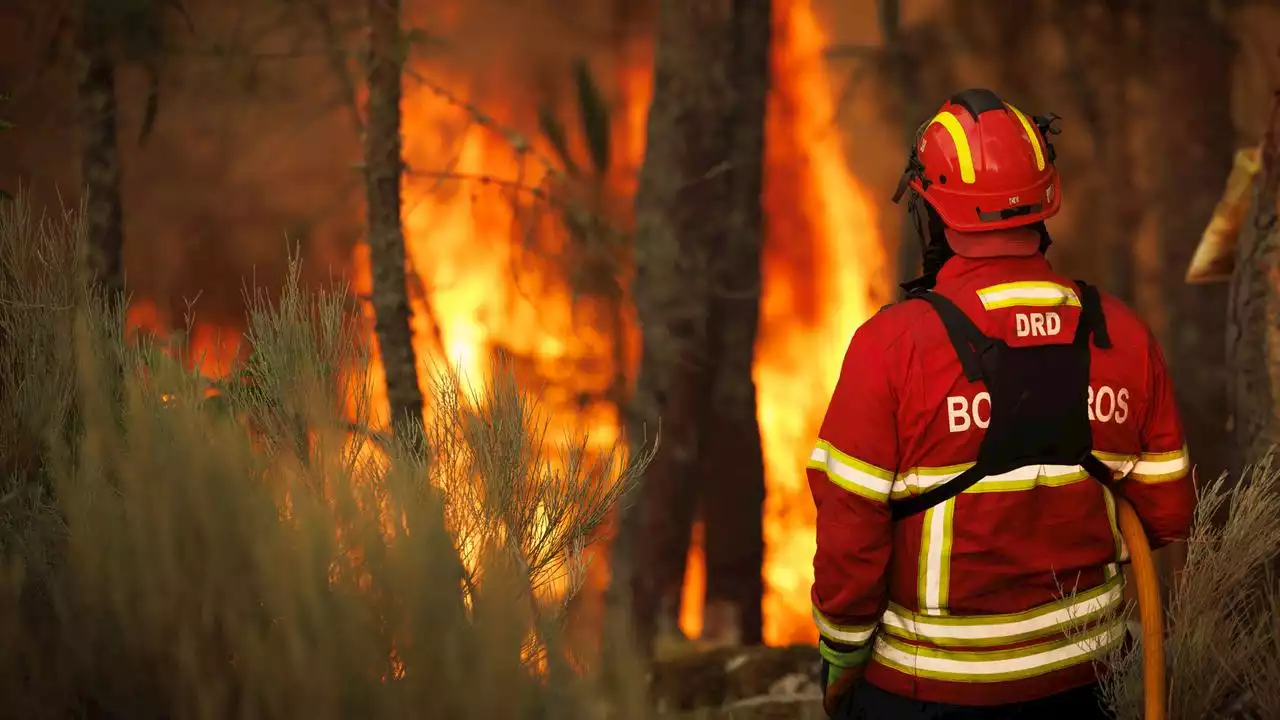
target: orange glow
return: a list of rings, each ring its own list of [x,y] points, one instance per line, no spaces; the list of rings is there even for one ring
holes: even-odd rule
[[[809,596],[815,540],[815,517],[804,470],[852,334],[883,303],[886,259],[875,210],[846,162],[841,134],[832,124],[835,96],[822,54],[827,42],[808,0],[775,1],[774,93],[769,108],[767,139],[765,283],[755,369],[766,470],[764,638],[769,645],[816,641]]]
[[[765,287],[755,370],[767,476],[764,632],[768,644],[814,641],[808,598],[815,544],[814,517],[803,469],[852,331],[875,310],[885,261],[874,212],[845,161],[841,135],[833,126],[834,94],[822,55],[826,41],[808,0],[778,0],[775,4],[774,90],[770,99],[767,132]],[[451,168],[448,179],[406,179],[404,217],[409,256],[429,298],[437,328],[433,328],[420,298],[414,301],[418,357],[440,359],[432,334],[438,331],[447,357],[475,382],[484,382],[490,356],[500,350],[515,356],[544,389],[540,397],[550,404],[554,432],[586,429],[605,445],[619,437],[615,408],[603,402],[578,406],[574,398],[602,394],[618,369],[611,360],[613,339],[599,320],[601,309],[576,304],[564,270],[531,254],[521,241],[536,231],[543,252],[565,249],[552,222],[530,221],[505,183],[538,186],[547,178],[544,163],[513,151],[507,136],[469,120],[466,108],[408,81],[404,106],[405,158],[410,168]],[[651,69],[647,57],[604,84],[616,87],[613,138],[618,165],[606,181],[612,198],[629,198],[642,154]],[[680,622],[691,637],[700,634],[705,581],[700,546],[692,549]],[[532,127],[530,112],[501,107],[501,98],[475,99],[491,114],[524,130]],[[361,249],[354,258],[356,292],[370,292],[367,254]],[[466,99],[464,78],[454,78],[449,90]],[[550,150],[534,140],[534,155],[551,156]],[[633,345],[634,328],[625,335]]]
[[[585,429],[597,446],[609,446],[620,437],[617,413],[607,394],[619,376],[633,373],[637,339],[629,309],[616,332],[608,301],[575,295],[564,254],[569,246],[551,212],[535,212],[527,188],[547,187],[549,148],[538,137],[533,107],[519,107],[496,92],[471,97],[482,84],[432,68],[443,87],[532,140],[532,152],[516,152],[508,135],[473,119],[469,110],[407,77],[403,104],[404,162],[415,172],[405,178],[403,216],[413,289],[415,347],[423,369],[441,360],[453,363],[473,385],[484,386],[495,353],[511,356],[521,384],[535,392],[551,416],[550,441]],[[809,602],[814,548],[814,514],[803,469],[853,331],[878,307],[886,263],[875,212],[848,166],[839,129],[833,126],[834,92],[822,55],[826,41],[809,0],[775,0],[773,83],[767,118],[764,286],[755,368],[766,471],[764,637],[768,644],[815,641]],[[603,183],[604,211],[613,221],[624,225],[643,150],[651,71],[649,54],[639,56],[601,81],[613,106],[613,166]],[[705,568],[699,544],[691,549],[680,624],[688,635],[701,633]],[[210,374],[223,374],[239,352],[238,335],[207,328],[192,337]],[[352,291],[366,297],[372,291],[367,247],[359,245],[351,258]],[[140,302],[129,312],[132,327],[166,332],[154,307]],[[377,366],[368,376],[378,424],[385,424],[385,385]],[[598,587],[607,568],[595,563],[589,584]],[[572,131],[576,126],[571,102],[560,110]],[[615,349],[620,333],[625,346],[621,368]]]
[[[706,571],[704,549],[704,524],[698,520],[692,529],[690,545],[687,557],[686,573],[681,595],[681,612],[679,620],[681,630],[688,638],[701,638],[704,621],[703,612],[706,600]]]
[[[221,378],[227,374],[242,352],[242,333],[234,328],[226,328],[203,322],[194,322],[190,328],[187,346],[184,352],[187,365],[209,378]],[[159,309],[152,301],[138,300],[131,303],[126,315],[126,328],[131,333],[144,333],[167,339],[177,329],[162,316]]]

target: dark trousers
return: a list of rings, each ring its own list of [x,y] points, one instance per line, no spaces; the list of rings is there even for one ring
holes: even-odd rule
[[[895,695],[863,682],[844,701],[836,715],[837,720],[1109,720],[1113,717],[1105,708],[1097,685],[1084,686],[1051,696],[1027,702],[991,707],[962,706],[920,701]]]

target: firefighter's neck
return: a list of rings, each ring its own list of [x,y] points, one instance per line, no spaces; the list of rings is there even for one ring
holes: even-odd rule
[[[995,260],[1001,258],[1016,258],[1033,257],[1041,253],[1041,235],[1036,229],[1029,227],[1017,227],[985,232],[967,232],[963,233],[947,228],[943,231],[948,244],[957,256],[972,260]]]
[[[1041,233],[1031,228],[1015,228],[987,233],[977,233],[957,234],[947,229],[948,244],[954,253],[934,276],[934,282],[955,282],[972,272],[995,265],[1006,268],[1009,273],[1016,275],[1022,273],[1038,274],[1052,268],[1040,250]]]

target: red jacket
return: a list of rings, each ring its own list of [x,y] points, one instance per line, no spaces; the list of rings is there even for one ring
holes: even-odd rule
[[[896,694],[928,701],[973,705],[1005,704],[1039,698],[1095,681],[1095,651],[1116,646],[1124,636],[1122,619],[1103,619],[1122,602],[1123,578],[1118,565],[1128,558],[1116,526],[1112,494],[1079,466],[1032,466],[984,479],[954,499],[894,524],[886,501],[918,493],[955,475],[975,461],[991,406],[981,383],[968,383],[936,312],[924,301],[907,301],[886,308],[862,326],[852,340],[807,471],[817,510],[817,547],[812,602],[825,653],[851,664],[868,661],[867,681]],[[1183,434],[1161,351],[1146,325],[1117,299],[1102,296],[1112,349],[1092,348],[1090,401],[1094,454],[1117,472],[1116,490],[1132,503],[1156,546],[1187,536],[1195,499]],[[1075,284],[1056,274],[1039,254],[1028,258],[950,259],[939,275],[935,290],[957,304],[984,333],[1014,346],[1071,341],[1081,312]]]

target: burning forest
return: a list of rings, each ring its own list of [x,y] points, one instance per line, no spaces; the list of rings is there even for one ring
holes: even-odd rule
[[[409,65],[404,102],[404,221],[415,355],[425,367],[444,361],[482,387],[496,355],[513,360],[522,380],[552,410],[550,433],[585,432],[603,449],[621,440],[619,409],[635,376],[638,337],[625,289],[616,280],[590,276],[593,269],[625,274],[626,266],[591,257],[607,239],[589,236],[575,245],[559,214],[569,192],[591,196],[596,204],[577,212],[596,213],[623,234],[632,222],[629,206],[644,153],[646,111],[652,81],[651,38],[640,38],[600,85],[611,89],[608,128],[609,165],[581,180],[569,177],[554,140],[539,123],[539,107],[505,107],[492,100],[482,110],[471,97],[486,97],[460,72],[455,78],[424,63]],[[885,255],[871,201],[843,158],[842,138],[831,130],[837,90],[822,54],[828,44],[810,2],[777,2],[770,64],[773,80],[766,119],[765,230],[759,337],[753,366],[765,471],[763,636],[771,645],[815,640],[806,588],[812,580],[813,516],[802,467],[844,353],[844,339],[888,298]],[[221,375],[244,349],[237,330],[201,322],[197,303],[190,338],[202,372]],[[678,625],[693,638],[702,632],[703,548],[691,545]],[[358,243],[340,270],[360,298],[373,293],[367,245]],[[143,298],[130,307],[130,326],[163,334],[176,328],[159,323],[155,306]],[[374,342],[373,407],[385,409],[385,388]],[[572,98],[545,109],[549,116],[576,120],[582,111]],[[568,160],[587,152],[577,132]],[[597,582],[604,583],[608,562],[600,562]]]
[[[890,197],[939,100],[967,87],[990,87],[1020,115],[1037,158],[1061,172],[1062,211],[1046,225],[1054,271],[1085,278],[1134,308],[1164,350],[1198,480],[1199,510],[1189,538],[1155,555],[1165,594],[1169,718],[1277,712],[1273,587],[1258,574],[1280,556],[1280,526],[1264,512],[1280,492],[1263,449],[1277,437],[1265,313],[1273,303],[1267,266],[1275,116],[1265,111],[1280,74],[1271,61],[1280,14],[1257,3],[1226,6],[1040,2],[1014,13],[997,2],[777,0],[752,2],[322,0],[18,3],[0,13],[0,197],[0,465],[12,482],[0,490],[0,643],[16,649],[0,667],[0,696],[17,698],[17,715],[220,717],[504,717],[535,710],[551,717],[655,717],[711,707],[783,718],[822,712],[815,557],[821,552],[810,461],[854,335],[922,269],[919,229]],[[1144,678],[1136,652],[1097,661],[1116,671],[1101,691],[1116,717],[1141,717]],[[1178,624],[1187,615],[1232,636],[1239,650],[1209,669],[1201,635]],[[1031,129],[1052,111],[1066,129],[1043,148]],[[892,492],[921,468],[884,470]]]

